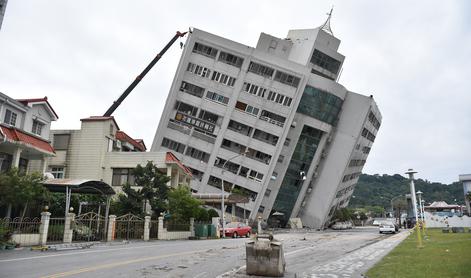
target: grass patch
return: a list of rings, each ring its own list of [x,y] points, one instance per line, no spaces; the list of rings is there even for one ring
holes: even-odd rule
[[[395,277],[425,277],[429,278],[438,277],[471,277],[471,234],[467,231],[464,233],[442,233],[442,229],[427,229],[427,239],[422,241],[424,246],[421,250],[416,248],[416,235],[414,232],[365,274],[368,278],[386,277],[390,278]]]

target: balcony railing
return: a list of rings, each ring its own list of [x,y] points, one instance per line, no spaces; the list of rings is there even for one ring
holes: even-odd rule
[[[193,137],[200,139],[209,143],[214,144],[216,139],[215,137],[208,135],[204,133],[200,132],[196,130],[194,130],[192,134]]]
[[[266,121],[272,124],[282,127],[284,126],[284,123],[280,122],[265,116],[260,116],[259,118],[264,121]]]
[[[172,120],[171,119],[168,123],[167,127],[171,129],[176,130],[182,133],[189,135],[191,130],[191,128],[187,126],[181,124]]]

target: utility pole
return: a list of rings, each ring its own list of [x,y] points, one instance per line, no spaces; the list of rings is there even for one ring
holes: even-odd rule
[[[410,188],[413,206],[413,210],[415,217],[416,221],[415,225],[417,237],[417,248],[423,248],[421,235],[419,229],[419,224],[417,208],[417,203],[415,191],[414,178],[414,173],[418,173],[412,169],[408,169],[408,170],[405,174],[409,175],[410,184]]]

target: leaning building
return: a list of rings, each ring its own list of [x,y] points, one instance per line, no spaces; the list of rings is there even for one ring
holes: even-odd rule
[[[227,192],[232,191],[250,196],[250,202],[236,207],[232,213],[241,217],[246,214],[252,220],[260,217],[272,224],[286,225],[290,218],[300,218],[305,227],[324,228],[337,208],[346,207],[370,151],[381,122],[381,115],[372,96],[366,96],[351,92],[337,82],[345,57],[337,51],[341,41],[330,31],[329,20],[323,26],[313,29],[290,30],[286,38],[278,38],[262,32],[255,48],[200,30],[194,29],[187,39],[151,149],[153,151],[172,150],[193,173],[192,190],[199,193],[220,193],[222,184]]]

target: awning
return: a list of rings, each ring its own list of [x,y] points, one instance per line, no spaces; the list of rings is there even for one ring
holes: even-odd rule
[[[102,181],[85,179],[50,179],[43,182],[43,184],[49,191],[54,192],[66,192],[67,186],[71,191],[73,193],[95,194],[112,195],[116,194],[112,187],[106,183]]]

